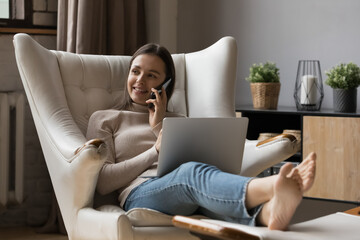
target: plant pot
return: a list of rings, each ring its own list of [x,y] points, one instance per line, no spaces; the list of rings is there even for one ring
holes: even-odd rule
[[[251,90],[253,102],[253,107],[256,109],[277,109],[279,93],[280,91],[280,83],[250,83]]]
[[[341,112],[352,113],[356,112],[357,108],[357,88],[353,89],[348,89],[350,90],[341,89],[333,89],[333,101],[334,111],[337,112]]]

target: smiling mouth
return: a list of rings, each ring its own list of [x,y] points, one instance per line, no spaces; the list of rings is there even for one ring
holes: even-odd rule
[[[136,93],[145,94],[149,91],[142,89],[134,87],[133,88],[133,89]]]

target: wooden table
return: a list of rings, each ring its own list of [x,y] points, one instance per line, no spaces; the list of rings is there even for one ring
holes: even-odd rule
[[[230,228],[225,227],[220,225],[208,222],[202,221],[201,220],[188,217],[180,216],[175,216],[172,221],[174,226],[190,230],[191,233],[203,240],[213,240],[217,239],[230,240],[238,239],[239,240],[260,240],[260,238],[256,236],[250,234],[236,229]],[[345,213],[353,215],[360,216],[360,206],[355,208],[351,209],[344,212]]]

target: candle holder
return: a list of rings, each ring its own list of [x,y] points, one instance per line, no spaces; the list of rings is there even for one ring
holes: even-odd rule
[[[324,96],[322,78],[321,74],[320,61],[316,60],[300,60],[298,66],[295,88],[294,95],[297,110],[316,111],[320,111],[322,101]]]

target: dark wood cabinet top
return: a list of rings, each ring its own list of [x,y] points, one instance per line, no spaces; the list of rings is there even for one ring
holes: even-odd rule
[[[239,112],[257,113],[278,114],[286,114],[290,115],[291,114],[298,115],[321,116],[325,116],[346,117],[360,117],[360,110],[355,113],[346,113],[334,112],[333,109],[322,109],[319,111],[300,111],[295,108],[297,107],[292,107],[280,106],[275,110],[254,109],[252,105],[237,105],[236,107],[236,111]]]

